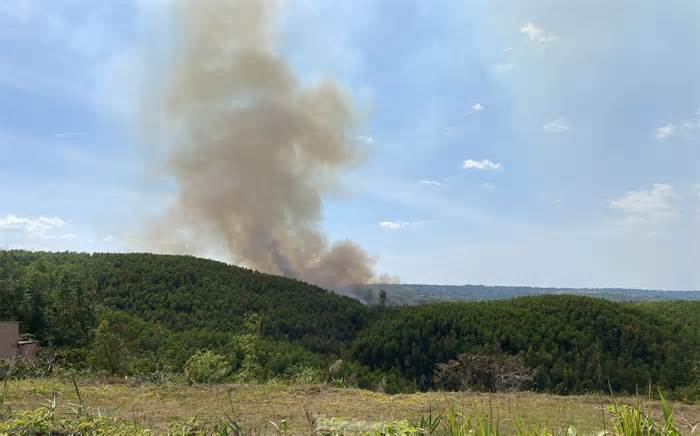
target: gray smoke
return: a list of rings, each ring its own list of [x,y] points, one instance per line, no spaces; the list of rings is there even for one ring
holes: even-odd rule
[[[168,214],[153,227],[150,239],[166,251],[196,252],[211,244],[219,244],[231,260],[268,272],[297,278],[335,289],[373,281],[373,259],[351,241],[329,243],[319,229],[322,196],[333,188],[339,171],[355,163],[361,155],[353,130],[355,120],[351,102],[335,83],[327,81],[303,87],[275,48],[272,22],[278,9],[278,2],[270,0],[219,0],[191,1],[183,0],[175,3],[173,60],[149,106],[157,115],[148,121],[149,137],[168,142],[165,153],[167,170],[177,183],[177,200]]]

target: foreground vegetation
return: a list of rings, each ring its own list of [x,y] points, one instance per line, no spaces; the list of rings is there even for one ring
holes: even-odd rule
[[[558,396],[530,393],[454,393],[438,392],[392,395],[353,389],[340,389],[325,385],[191,385],[145,383],[131,379],[109,380],[79,380],[74,384],[70,378],[50,379],[29,379],[8,382],[0,396],[0,433],[30,429],[37,431],[101,431],[110,434],[146,434],[147,430],[159,433],[182,434],[353,434],[403,434],[492,435],[501,434],[546,435],[600,434],[604,429],[608,434],[629,435],[694,434],[700,422],[700,406],[649,400],[644,396],[620,398],[592,396]]]
[[[90,254],[0,251],[0,319],[21,321],[23,331],[42,341],[43,356],[34,363],[18,362],[0,371],[3,378],[49,377],[71,371],[94,375],[130,376],[149,381],[189,384],[216,383],[324,383],[340,387],[358,387],[390,393],[438,390],[533,390],[558,394],[635,393],[640,386],[660,385],[670,397],[692,402],[700,398],[700,330],[697,324],[700,302],[624,304],[577,296],[544,296],[492,302],[442,303],[411,307],[366,306],[353,299],[328,292],[305,283],[193,257],[140,254]]]

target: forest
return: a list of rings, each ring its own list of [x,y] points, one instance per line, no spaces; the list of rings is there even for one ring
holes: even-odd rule
[[[14,371],[0,370],[2,377],[19,377],[49,371],[80,371],[86,374],[126,375],[150,380],[168,378],[186,383],[287,381],[292,382],[327,382],[389,392],[410,392],[422,390],[486,390],[523,389],[562,394],[609,392],[633,393],[653,383],[678,399],[700,399],[700,301],[682,301],[625,303],[572,295],[544,295],[495,301],[430,303],[416,306],[393,306],[378,298],[379,304],[368,305],[305,283],[196,257],[143,254],[44,253],[12,250],[0,252],[0,320],[20,320],[22,331],[41,341],[41,357],[51,365],[16,366]]]
[[[378,290],[384,290],[387,294],[388,299],[395,304],[408,305],[414,305],[440,301],[477,301],[510,299],[518,297],[546,295],[578,295],[623,302],[636,301],[647,301],[686,300],[700,301],[700,291],[694,290],[679,291],[638,289],[610,288],[570,288],[514,286],[458,285],[395,284],[368,284],[355,287],[354,291],[361,300],[370,303],[377,303]]]

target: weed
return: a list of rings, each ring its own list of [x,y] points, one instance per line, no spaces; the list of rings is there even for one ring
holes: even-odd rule
[[[0,419],[0,435],[33,433],[74,434],[150,434],[143,422],[125,413],[125,408],[139,408],[156,430],[173,436],[203,434],[234,436],[261,434],[290,435],[294,434],[387,436],[400,435],[498,436],[504,434],[523,436],[545,436],[587,434],[627,436],[674,436],[696,432],[698,411],[695,406],[671,405],[659,390],[659,403],[646,402],[639,396],[630,400],[613,398],[608,408],[601,398],[580,399],[583,409],[560,409],[563,400],[572,405],[571,400],[530,394],[493,395],[474,401],[474,408],[459,407],[466,397],[455,394],[438,393],[392,396],[358,390],[321,389],[317,386],[261,385],[251,386],[206,386],[109,384],[83,385],[73,376],[66,380],[25,380],[6,383],[0,395],[7,411]],[[510,401],[527,401],[529,414],[513,420]],[[260,410],[269,411],[268,405],[273,405],[270,413],[286,419],[261,419]],[[311,411],[331,412],[327,416],[348,416],[344,418],[324,417]],[[602,426],[598,415],[598,401],[603,407]],[[441,402],[421,405],[426,398]],[[201,403],[209,406],[192,415]],[[10,403],[21,412],[13,414],[9,408]],[[105,411],[114,413],[113,419],[103,416]],[[157,397],[158,408],[151,407]],[[582,419],[581,413],[587,413],[587,421]],[[210,406],[223,405],[225,410]],[[102,408],[89,408],[96,403]],[[504,397],[509,405],[506,413]]]
[[[442,412],[434,416],[433,410],[433,406],[430,404],[427,415],[422,415],[419,420],[414,423],[417,428],[425,434],[430,435],[436,434],[437,431],[442,422]]]
[[[662,421],[659,422],[653,418],[645,406],[640,396],[637,396],[634,405],[622,404],[618,401],[614,399],[613,404],[608,408],[613,417],[613,434],[635,436],[677,436],[681,434],[675,423],[672,410],[668,402],[665,398],[661,390],[658,391],[661,400],[662,416]]]

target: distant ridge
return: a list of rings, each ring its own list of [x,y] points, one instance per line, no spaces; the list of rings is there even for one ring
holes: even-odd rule
[[[499,300],[525,296],[550,295],[574,295],[594,297],[614,301],[648,301],[681,300],[700,301],[700,291],[676,291],[610,288],[572,288],[508,286],[462,285],[392,284],[371,284],[373,285],[358,286],[354,292],[368,303],[374,303],[380,290],[386,290],[388,301],[394,304],[417,304],[433,301],[472,301]]]

